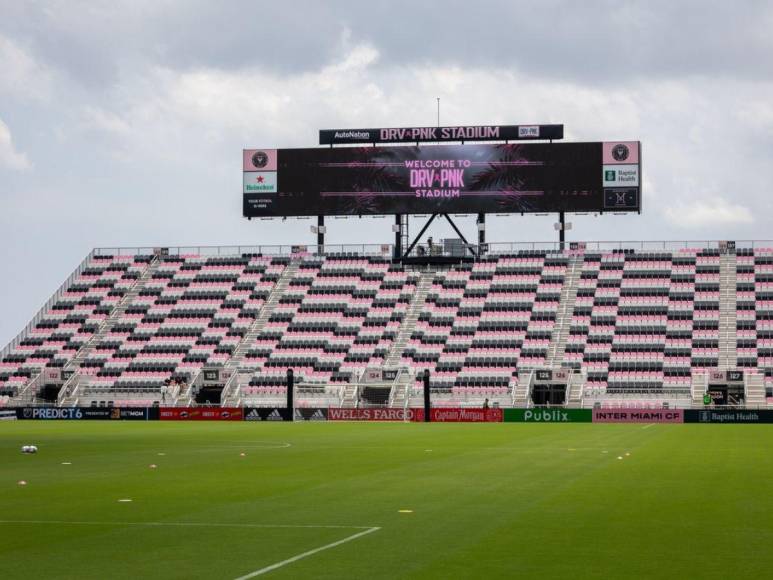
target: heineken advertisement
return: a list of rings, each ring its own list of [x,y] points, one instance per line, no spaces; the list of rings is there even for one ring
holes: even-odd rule
[[[745,409],[717,410],[706,409],[702,410],[684,410],[684,423],[722,423],[743,424],[766,423],[773,423],[773,410],[743,410]]]
[[[577,422],[586,422],[588,423],[592,421],[592,410],[588,409],[564,409],[555,408],[551,409],[504,409],[504,422],[556,423]]]

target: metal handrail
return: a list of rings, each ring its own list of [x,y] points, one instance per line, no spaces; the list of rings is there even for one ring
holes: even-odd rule
[[[97,250],[92,250],[52,295],[33,317],[31,321],[0,351],[0,359],[2,359],[23,340],[28,336],[49,309],[64,293],[81,273],[94,255]]]
[[[350,253],[392,256],[394,247],[391,243],[377,244],[327,244],[320,246],[313,244],[245,245],[214,246],[210,245],[186,246],[169,246],[161,244],[153,246],[101,247],[94,249],[92,253],[96,255],[117,255],[152,254],[160,248],[165,249],[171,256],[188,255],[199,255],[203,257],[226,256],[249,254],[261,254],[265,256],[298,256],[318,254],[321,249],[323,254]],[[586,241],[578,240],[564,243],[567,252],[572,244],[584,244],[584,251],[611,251],[625,249],[659,251],[674,251],[697,248],[702,249],[718,249],[723,240],[599,240]],[[490,242],[486,244],[488,255],[514,251],[537,250],[561,252],[561,243],[553,241],[533,241],[531,242]],[[773,256],[773,240],[734,240],[736,249],[770,249]]]

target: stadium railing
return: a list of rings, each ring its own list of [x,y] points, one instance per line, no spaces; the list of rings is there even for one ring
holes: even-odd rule
[[[168,246],[104,247],[96,248],[87,257],[84,263],[93,255],[120,255],[151,254],[162,248],[171,255],[197,254],[203,257],[214,256],[226,256],[248,254],[261,254],[265,256],[298,256],[318,254],[321,247],[323,255],[351,254],[392,257],[394,248],[393,244],[326,244],[322,246],[310,244],[275,245],[191,246]],[[677,240],[673,241],[641,240],[627,241],[617,240],[579,241],[564,242],[564,251],[571,252],[574,246],[579,251],[610,251],[623,250],[646,251],[675,251],[693,249],[720,249],[723,240]],[[560,242],[492,242],[486,244],[488,256],[523,251],[538,251],[557,252],[562,250]],[[736,250],[747,249],[770,249],[773,254],[773,240],[734,240]],[[79,272],[75,271],[68,280]]]
[[[66,290],[81,273],[85,268],[93,256],[97,253],[97,249],[91,251],[68,277],[51,296],[33,317],[30,321],[0,352],[0,359],[2,359],[22,341],[37,324],[54,303],[63,295]]]

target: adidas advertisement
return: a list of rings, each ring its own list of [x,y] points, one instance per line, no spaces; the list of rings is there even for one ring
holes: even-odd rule
[[[301,408],[299,409],[295,409],[294,414],[294,421],[328,421],[328,410],[325,408]]]
[[[286,408],[271,408],[249,407],[243,409],[243,419],[246,421],[265,421],[272,422],[291,421],[291,416]]]
[[[258,421],[262,420],[262,419],[258,410],[256,409],[252,409],[247,412],[245,412],[244,416],[244,420],[247,421]]]

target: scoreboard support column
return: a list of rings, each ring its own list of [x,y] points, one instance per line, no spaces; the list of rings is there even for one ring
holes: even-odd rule
[[[561,211],[559,214],[559,249],[563,251],[565,246],[565,231],[566,227],[565,216],[565,212]]]
[[[486,213],[478,213],[477,221],[478,235],[478,252],[479,256],[485,253],[484,251],[486,240],[485,224],[486,222]]]
[[[294,417],[294,372],[292,368],[287,369],[286,376],[286,402],[288,417],[290,417],[286,420],[293,421]]]
[[[325,221],[323,215],[317,215],[317,237],[318,255],[324,255],[325,233]]]
[[[403,234],[402,223],[402,214],[395,214],[395,225],[393,226],[393,230],[395,234],[394,255],[394,259],[400,259],[402,256],[402,238]]]
[[[419,242],[421,238],[431,224],[439,214],[435,213],[430,216],[430,217],[408,248],[402,258],[407,258],[410,254],[413,249]]]

